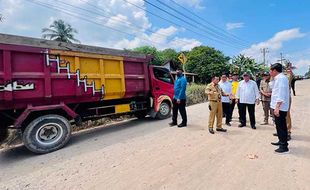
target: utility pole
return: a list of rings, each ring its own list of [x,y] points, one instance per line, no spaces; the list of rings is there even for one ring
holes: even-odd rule
[[[281,61],[280,62],[282,65],[283,61],[287,60],[283,58],[283,54],[281,52],[280,55],[280,60],[277,61]]]
[[[267,66],[266,63],[266,53],[269,53],[268,48],[262,48],[261,51],[262,54],[263,52],[263,62],[265,66]]]

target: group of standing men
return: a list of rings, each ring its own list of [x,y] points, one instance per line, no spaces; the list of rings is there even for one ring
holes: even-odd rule
[[[222,126],[223,113],[225,117],[225,122],[227,126],[231,126],[232,116],[235,105],[237,104],[239,115],[239,127],[246,127],[246,110],[248,110],[250,121],[250,125],[252,129],[256,129],[255,110],[255,105],[258,105],[262,101],[264,112],[264,121],[261,125],[268,125],[269,115],[272,117],[275,124],[277,133],[273,135],[278,136],[279,141],[275,143],[270,143],[280,147],[274,151],[281,153],[289,152],[287,140],[290,140],[290,136],[291,120],[289,112],[291,102],[289,81],[287,76],[283,75],[283,67],[280,63],[276,63],[270,66],[270,71],[263,74],[263,80],[261,80],[259,85],[254,81],[250,79],[250,74],[246,72],[243,75],[243,80],[238,81],[238,75],[233,75],[230,79],[225,73],[221,77],[221,82],[219,77],[214,76],[211,83],[207,85],[205,92],[208,97],[210,114],[209,112],[209,118],[208,127],[211,134],[215,134],[213,127],[216,118],[216,131],[223,132],[228,132]],[[186,89],[186,79],[182,74],[182,70],[177,70],[178,76],[175,85],[175,93],[173,103],[173,114],[171,126],[177,125],[177,118],[178,110],[180,111],[183,121],[178,127],[187,127],[187,119],[185,107],[186,103],[185,91]]]

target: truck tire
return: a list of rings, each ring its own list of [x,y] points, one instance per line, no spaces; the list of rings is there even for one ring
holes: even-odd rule
[[[136,117],[139,119],[144,119],[146,117],[147,113],[146,111],[138,111],[140,112],[135,112],[134,115]]]
[[[31,151],[35,153],[42,154],[51,152],[59,149],[63,147],[69,140],[71,136],[71,131],[72,131],[70,123],[67,119],[61,116],[57,115],[46,115],[37,118],[28,125],[25,129],[23,133],[23,142],[26,147]]]
[[[171,104],[168,104],[170,103],[165,101],[160,104],[158,112],[156,116],[159,119],[165,119],[170,117],[171,115]]]

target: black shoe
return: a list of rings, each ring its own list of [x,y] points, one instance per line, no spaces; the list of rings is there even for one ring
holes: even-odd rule
[[[209,132],[212,134],[214,134],[214,130],[211,128],[209,128]]]
[[[289,133],[288,136],[287,141],[290,141],[291,139],[291,135]]]
[[[278,136],[278,134],[277,133],[273,133],[273,136]]]
[[[246,126],[247,125],[240,124],[237,126],[241,128]]]
[[[290,150],[286,147],[287,148],[281,147],[275,150],[276,153],[288,153],[289,151]]]
[[[177,125],[177,123],[173,122],[172,122],[168,124],[170,125],[168,126],[172,127]]]
[[[223,132],[227,132],[227,129],[219,128],[217,128],[216,131]]]
[[[230,126],[232,125],[228,122],[226,122],[227,127],[228,126]]]
[[[179,128],[186,127],[188,125],[184,123],[182,123],[178,125]]]
[[[279,146],[283,144],[280,142],[271,142],[271,144],[275,146]]]
[[[256,126],[251,126],[251,128],[255,130],[256,128]]]

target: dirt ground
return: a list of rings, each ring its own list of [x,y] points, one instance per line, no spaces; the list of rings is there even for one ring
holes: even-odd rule
[[[309,126],[310,112],[310,80],[296,81],[297,96],[293,98],[292,110],[293,126],[293,131],[289,154],[280,155],[274,153],[275,147],[269,143],[278,140],[271,135],[276,131],[272,125],[266,126],[259,125],[262,121],[262,110],[261,106],[256,107],[257,130],[253,130],[249,127],[243,128],[237,128],[237,110],[235,110],[234,120],[231,127],[227,127],[228,133],[209,134],[207,130],[208,110],[207,103],[192,106],[188,108],[189,126],[185,128],[168,127],[169,120],[153,120],[148,118],[144,120],[132,120],[114,125],[107,128],[96,128],[74,135],[68,145],[59,151],[44,155],[34,155],[23,147],[0,151],[0,189],[70,189],[74,190],[81,189],[136,189],[186,189],[191,190],[195,189],[222,190],[240,189],[259,190],[265,189],[276,190],[305,190],[310,189],[310,130]]]

